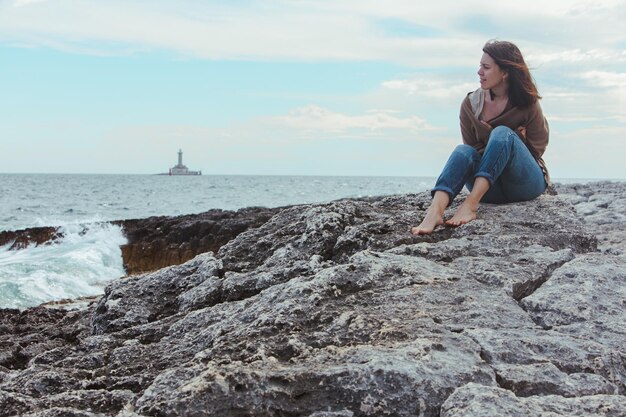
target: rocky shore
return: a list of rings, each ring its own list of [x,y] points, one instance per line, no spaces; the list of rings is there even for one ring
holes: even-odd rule
[[[199,214],[175,216],[176,217],[158,216],[141,219],[120,220],[111,222],[122,227],[128,242],[121,247],[124,268],[129,275],[157,270],[167,266],[180,264],[191,259],[198,254],[212,251],[216,252],[223,245],[247,229],[260,226],[282,208],[270,208],[252,207],[233,211],[215,209]],[[53,243],[64,235],[58,227],[35,227],[16,231],[0,231],[0,246],[9,245],[9,250],[18,250],[31,245],[42,245]]]
[[[481,206],[478,220],[458,228],[440,228],[431,236],[412,237],[407,231],[420,218],[430,199],[427,193],[287,207],[273,210],[253,209],[238,214],[225,212],[220,224],[189,216],[184,238],[174,218],[127,228],[137,272],[161,268],[157,262],[142,264],[142,251],[167,263],[186,262],[111,282],[103,296],[83,310],[63,310],[40,307],[22,311],[0,309],[0,416],[342,416],[626,416],[626,183],[604,183],[558,186],[558,195],[546,195],[527,203]]]
[[[171,217],[152,217],[144,219],[137,219],[114,222],[122,227],[129,242],[121,248],[124,267],[128,274],[134,274],[154,271],[167,266],[180,264],[191,259],[199,254],[211,251],[216,253],[219,248],[247,229],[261,226],[281,209],[277,209],[253,207],[235,211],[213,210],[200,214]]]

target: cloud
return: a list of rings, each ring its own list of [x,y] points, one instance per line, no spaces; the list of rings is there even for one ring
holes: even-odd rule
[[[558,115],[560,114],[549,114],[549,122],[552,123],[556,122],[565,123],[580,123],[597,122],[602,120],[606,120],[608,118],[595,117],[582,114]]]
[[[587,80],[595,86],[605,88],[615,88],[626,89],[626,73],[611,72],[603,71],[589,71],[581,74],[580,75],[581,78]]]
[[[626,51],[606,49],[596,49],[584,50],[578,49],[572,49],[553,51],[546,51],[527,54],[526,59],[528,62],[532,62],[538,65],[541,65],[554,62],[559,63],[602,62],[626,62]]]
[[[410,128],[390,127],[386,135],[372,135],[366,129],[354,128],[358,119],[391,112],[378,110],[358,116],[343,115],[307,106],[307,110],[300,112],[296,109],[283,117],[287,119],[292,115],[306,113],[318,121],[335,117],[339,120],[333,123],[343,126],[338,132],[319,128],[305,133],[299,119],[292,124],[284,120],[255,119],[217,129],[186,125],[122,126],[103,132],[100,141],[94,145],[93,155],[84,155],[84,163],[91,172],[106,172],[153,173],[162,172],[174,163],[179,147],[184,151],[186,164],[192,169],[201,169],[204,174],[301,175],[434,175],[445,161],[458,138],[450,138],[442,131],[423,131],[425,135],[434,136],[430,141]],[[67,141],[65,146],[57,144],[48,152],[47,159],[61,166],[71,145]],[[398,126],[393,122],[384,125]],[[115,161],[115,167],[111,167],[111,161]]]
[[[13,4],[15,8],[16,7],[21,7],[30,5],[36,3],[40,3],[48,0],[15,0]]]
[[[474,0],[461,3],[443,0],[422,7],[414,1],[398,0],[379,2],[348,0],[339,2],[323,1],[255,1],[228,3],[181,1],[174,4],[162,1],[120,1],[92,2],[77,0],[40,1],[36,0],[19,0],[0,4],[0,42],[24,45],[41,45],[84,53],[104,54],[151,50],[168,50],[181,55],[205,59],[284,60],[382,60],[407,65],[432,67],[464,64],[478,60],[477,50],[487,38],[495,36],[504,28],[519,27],[519,22],[542,22],[534,25],[524,25],[526,35],[520,34],[520,42],[531,50],[538,61],[566,60],[625,59],[614,49],[626,39],[620,24],[626,15],[624,1],[610,1],[605,4],[592,1],[571,2],[563,0],[551,2],[535,0],[494,4],[485,0]],[[497,17],[499,27],[491,28],[470,24],[487,16]],[[385,30],[389,21],[397,21],[401,31]],[[564,44],[578,44],[579,48],[562,52]],[[587,33],[595,33],[591,40]]]
[[[588,129],[577,129],[570,132],[552,132],[549,146],[545,155],[546,162],[553,178],[601,178],[626,179],[626,169],[623,163],[623,139],[626,135],[626,126],[600,127],[596,126]],[[601,167],[593,163],[593,161],[601,161]]]
[[[391,130],[403,130],[415,132],[437,129],[418,116],[399,117],[394,115],[392,111],[384,110],[374,110],[362,115],[349,115],[331,111],[315,105],[309,105],[304,107],[293,109],[285,116],[278,116],[266,120],[270,123],[280,125],[298,130],[301,134],[334,133],[340,136],[352,136],[358,132],[367,135],[382,135]]]
[[[604,90],[597,94],[597,101],[608,107],[607,112],[608,116],[616,117],[618,121],[626,118],[626,73],[602,71],[590,71],[580,74],[580,77],[585,80],[595,88]]]
[[[398,90],[410,95],[415,95],[444,100],[454,100],[454,103],[458,102],[465,94],[476,89],[479,83],[475,82],[451,82],[451,76],[447,79],[428,75],[421,75],[414,78],[390,80],[382,82],[382,87],[393,90]]]

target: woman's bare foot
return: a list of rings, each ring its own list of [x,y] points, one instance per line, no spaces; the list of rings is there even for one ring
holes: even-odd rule
[[[445,223],[452,226],[459,226],[470,222],[477,218],[477,214],[478,204],[474,204],[465,200],[457,210],[452,218],[446,221]]]
[[[432,205],[428,209],[425,217],[419,226],[413,227],[411,229],[411,233],[414,235],[431,234],[438,225],[442,225],[444,223],[443,218],[443,210],[442,210]]]

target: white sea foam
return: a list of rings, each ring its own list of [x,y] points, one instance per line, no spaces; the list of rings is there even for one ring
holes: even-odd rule
[[[55,300],[70,299],[101,294],[107,282],[125,275],[120,246],[126,242],[121,227],[107,223],[74,224],[65,224],[59,228],[64,237],[53,243],[36,246],[32,245],[22,250],[9,250],[10,244],[0,248],[0,307],[24,308]]]

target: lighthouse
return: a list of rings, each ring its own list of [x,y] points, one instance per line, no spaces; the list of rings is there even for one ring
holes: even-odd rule
[[[182,156],[183,154],[182,149],[179,149],[178,154],[178,164],[175,166],[169,169],[169,175],[202,175],[200,171],[190,171],[183,163]]]

